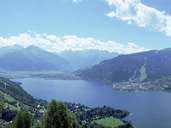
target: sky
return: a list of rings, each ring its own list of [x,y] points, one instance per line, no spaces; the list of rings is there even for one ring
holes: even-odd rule
[[[106,50],[111,52],[126,53],[132,53],[146,50],[167,48],[171,47],[171,0],[14,0],[0,0],[0,47],[8,46],[17,44],[26,47],[30,45],[34,45],[52,52],[59,52],[65,50],[78,50],[93,49]]]

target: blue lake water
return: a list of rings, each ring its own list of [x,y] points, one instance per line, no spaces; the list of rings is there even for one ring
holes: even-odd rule
[[[89,82],[81,80],[51,80],[35,78],[31,78],[27,79],[19,79],[15,80],[23,83],[22,86],[26,91],[36,98],[39,98],[47,100],[55,99],[63,101],[74,102],[75,102],[90,106],[101,106],[106,105],[115,108],[121,109],[125,109],[132,113],[132,114],[129,118],[136,127],[137,128],[171,128],[171,93],[161,92],[132,92],[118,91],[114,91],[110,86],[97,83]]]

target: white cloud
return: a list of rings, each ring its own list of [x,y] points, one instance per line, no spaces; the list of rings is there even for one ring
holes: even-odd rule
[[[129,24],[134,23],[138,26],[141,27],[148,28],[155,31],[164,33],[168,36],[171,36],[171,16],[162,11],[156,9],[146,5],[141,2],[141,0],[105,0],[111,8],[111,11],[106,14],[108,17],[113,18],[115,17],[123,21],[125,21]]]
[[[69,35],[60,37],[55,35],[47,34],[29,33],[21,33],[21,34],[14,36],[2,37],[1,35],[0,40],[0,47],[15,45],[20,45],[24,47],[29,47],[27,46],[33,45],[41,48],[51,52],[58,52],[66,50],[79,50],[94,49],[103,50],[111,52],[115,52],[123,54],[130,53],[138,52],[146,50],[146,49],[137,45],[133,43],[124,44],[116,42],[117,41],[102,41],[94,38],[88,37],[85,38],[76,36],[77,35]]]
[[[77,3],[83,1],[81,0],[72,0],[73,3]]]

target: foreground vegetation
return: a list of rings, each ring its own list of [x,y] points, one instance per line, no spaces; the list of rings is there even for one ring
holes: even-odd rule
[[[52,101],[48,106],[48,108],[44,115],[43,119],[35,121],[36,120],[32,119],[31,115],[27,112],[22,111],[18,112],[13,124],[11,124],[11,127],[14,128],[78,128],[82,127],[80,126],[72,113],[70,113],[64,104],[60,102]]]

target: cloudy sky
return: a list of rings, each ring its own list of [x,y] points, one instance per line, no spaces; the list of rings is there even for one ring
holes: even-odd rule
[[[64,50],[73,50],[96,49],[107,50],[112,52],[127,53],[131,53],[151,49],[158,49],[171,47],[171,0],[0,0],[0,47],[17,44],[26,47],[30,45],[38,46],[49,51],[56,52]]]

